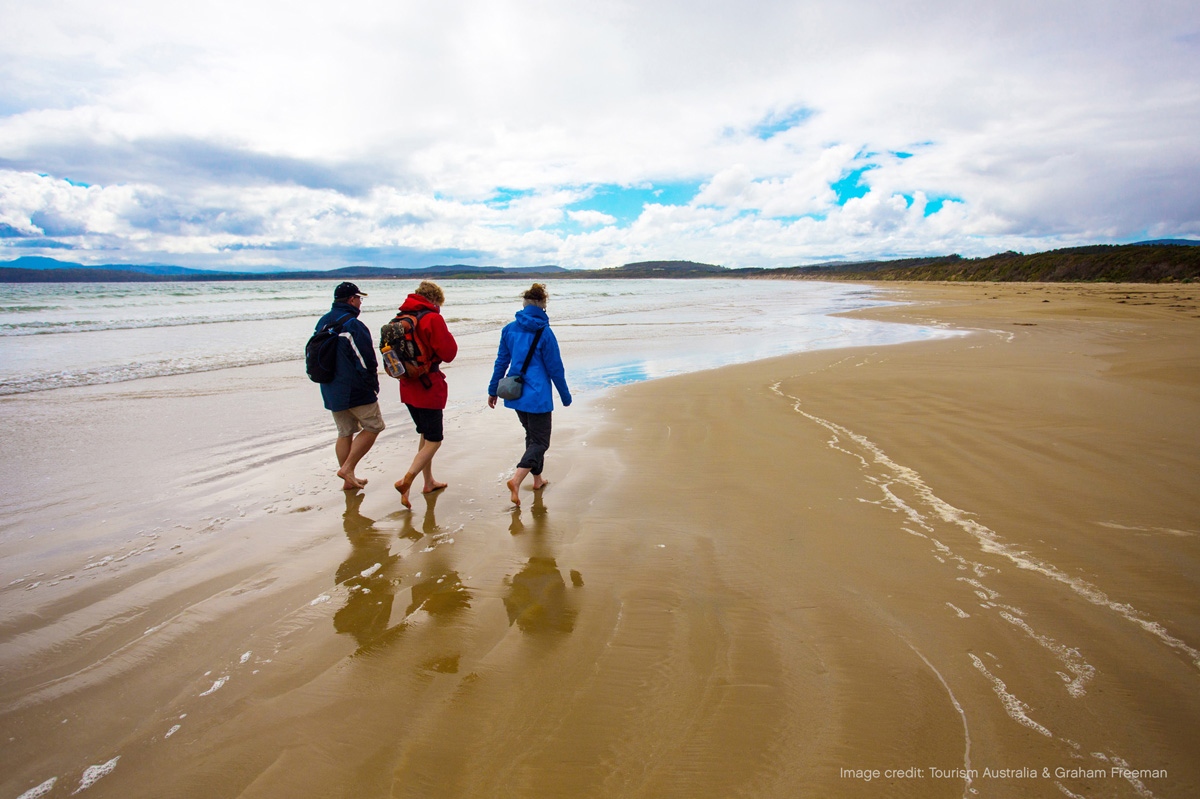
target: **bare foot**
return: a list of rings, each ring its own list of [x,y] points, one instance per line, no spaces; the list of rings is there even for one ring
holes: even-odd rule
[[[369,480],[357,478],[353,473],[346,473],[344,469],[340,469],[337,473],[338,477],[342,478],[344,482],[343,487],[344,491],[356,490],[364,488]]]
[[[539,476],[535,476],[534,483],[533,481],[532,488],[535,490],[539,490],[543,488],[548,485],[550,481],[543,479]]]
[[[401,501],[404,506],[411,509],[411,503],[408,495],[416,474],[408,473],[400,480],[395,482],[394,486],[401,495]]]
[[[429,494],[446,488],[448,484],[446,483],[435,481],[431,481],[426,483],[422,491],[423,494]]]
[[[516,506],[520,506],[520,499],[518,493],[518,489],[519,485],[511,478],[506,484],[510,491],[512,504]]]

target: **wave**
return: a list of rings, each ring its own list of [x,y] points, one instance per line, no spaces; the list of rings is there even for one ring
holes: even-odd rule
[[[43,320],[15,323],[0,323],[0,336],[20,336],[141,329],[164,327],[174,327],[252,321],[270,321],[287,319],[310,318],[316,319],[320,315],[308,310],[298,311],[228,314],[199,317],[164,317],[124,319],[55,321]]]
[[[296,353],[276,351],[272,352],[240,352],[155,360],[136,363],[124,363],[77,370],[64,370],[0,379],[0,397],[55,389],[125,382],[147,378],[179,375],[266,364],[300,360]]]

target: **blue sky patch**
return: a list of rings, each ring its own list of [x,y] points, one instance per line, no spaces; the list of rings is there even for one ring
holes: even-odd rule
[[[5,246],[16,248],[41,249],[55,249],[72,250],[77,248],[75,244],[47,238],[27,238],[7,241]]]
[[[84,182],[73,180],[69,178],[61,178],[63,181],[72,186],[86,188],[90,188],[91,184]],[[39,177],[56,179],[60,179],[56,176],[43,172],[37,173]]]
[[[819,222],[823,222],[827,219],[827,215],[823,213],[815,213],[781,216],[773,216],[769,218],[773,221],[777,221],[786,226],[791,225],[803,219],[807,219]]]
[[[961,198],[947,195],[934,195],[926,198],[926,202],[923,214],[925,218],[941,210],[946,202],[962,202]],[[911,208],[916,199],[913,195],[903,194],[902,196],[905,200],[909,208]]]
[[[860,168],[850,171],[837,181],[829,185],[837,197],[837,204],[840,206],[852,199],[864,196],[870,191],[870,187],[862,182],[861,178],[867,172],[878,167],[874,165],[867,165]]]
[[[768,140],[779,134],[798,126],[814,116],[816,112],[809,108],[799,106],[780,112],[773,112],[752,128],[752,134],[763,141]]]
[[[497,187],[490,198],[486,202],[487,206],[498,208],[507,208],[512,200],[532,196],[535,192],[531,189],[516,189],[504,187]]]
[[[941,210],[946,202],[962,202],[961,198],[947,195],[935,195],[927,198],[924,214],[927,217]]]
[[[566,206],[567,211],[589,210],[602,212],[615,218],[619,226],[627,226],[640,216],[645,206],[651,204],[684,206],[697,195],[702,184],[697,181],[681,181],[679,182],[659,183],[648,186],[631,187],[609,184],[591,187],[593,192],[589,197]]]

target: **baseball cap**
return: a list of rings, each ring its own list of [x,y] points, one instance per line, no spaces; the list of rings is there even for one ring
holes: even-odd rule
[[[358,287],[353,283],[349,282],[342,282],[334,289],[334,300],[341,300],[348,299],[355,296],[360,296],[364,297],[369,296],[365,293],[360,291]]]

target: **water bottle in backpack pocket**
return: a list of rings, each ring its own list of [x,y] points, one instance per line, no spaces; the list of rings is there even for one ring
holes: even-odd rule
[[[398,379],[405,376],[405,372],[404,367],[395,351],[390,345],[384,344],[381,348],[381,357],[382,363],[387,374],[392,377]]]

